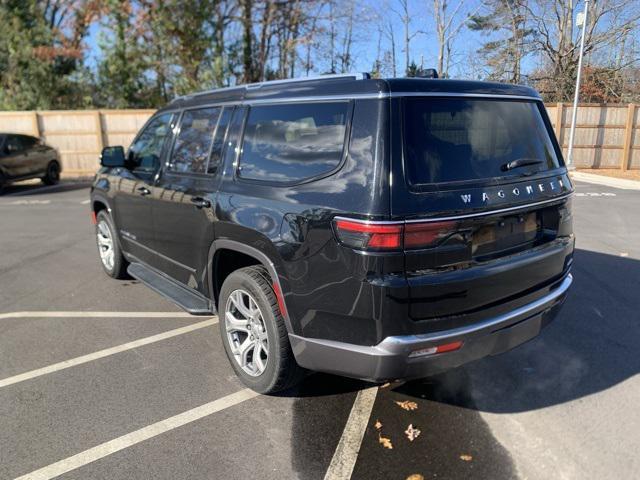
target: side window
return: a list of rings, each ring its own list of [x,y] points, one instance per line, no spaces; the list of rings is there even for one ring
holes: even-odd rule
[[[20,139],[20,136],[16,135],[8,135],[6,139],[5,149],[8,154],[18,153],[24,150],[24,146]]]
[[[288,105],[255,106],[251,108],[246,125],[238,176],[245,179],[279,182],[289,182],[301,180],[329,172],[337,167],[341,160],[345,139],[347,118],[349,107],[348,102],[336,102],[332,103],[315,103]]]
[[[159,168],[162,151],[165,141],[170,133],[171,129],[170,125],[172,114],[167,113],[154,118],[146,127],[130,147],[128,155],[128,160],[131,169],[142,171],[153,172]]]
[[[19,137],[23,148],[26,149],[34,147],[38,142],[38,139],[37,139],[33,137],[23,135]]]
[[[214,136],[211,152],[207,169],[207,173],[211,174],[215,174],[217,171],[221,161],[225,139],[229,123],[231,119],[233,108],[225,107],[222,111]]]
[[[214,130],[218,121],[221,108],[204,108],[184,111],[181,121],[179,131],[176,138],[169,166],[170,171],[181,173],[206,173],[207,163],[213,139]]]

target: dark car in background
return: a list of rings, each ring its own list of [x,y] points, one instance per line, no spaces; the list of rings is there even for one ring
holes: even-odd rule
[[[573,188],[541,97],[528,87],[483,82],[428,79],[372,79],[364,74],[267,82],[204,92],[178,98],[152,116],[125,153],[123,147],[106,147],[90,193],[100,258],[107,275],[121,279],[127,272],[188,311],[206,315],[218,311],[221,339],[233,368],[246,385],[264,394],[290,387],[306,368],[374,381],[422,377],[510,349],[535,337],[555,317],[570,287],[574,245],[571,202]]]
[[[8,133],[0,133],[0,193],[3,187],[12,182],[36,178],[40,178],[45,184],[50,185],[58,183],[62,169],[58,153],[55,149],[47,145],[40,139],[29,135]]]

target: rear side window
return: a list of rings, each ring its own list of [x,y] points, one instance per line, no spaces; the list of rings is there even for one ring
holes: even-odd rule
[[[557,168],[560,164],[538,105],[534,102],[483,99],[439,98],[411,98],[404,101],[404,115],[405,158],[408,181],[412,184],[429,184],[503,177],[520,176]]]
[[[247,179],[274,182],[294,182],[324,174],[334,170],[341,162],[345,139],[347,118],[349,107],[348,102],[285,105],[257,106],[251,108],[246,124],[238,176]]]
[[[217,124],[221,109],[218,107],[189,110],[184,111],[181,121],[179,131],[176,138],[169,166],[169,171],[180,173],[205,173],[213,138],[214,131]]]

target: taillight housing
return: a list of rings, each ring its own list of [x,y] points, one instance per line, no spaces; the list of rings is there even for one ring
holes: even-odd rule
[[[335,233],[339,242],[346,246],[362,250],[389,251],[407,249],[422,249],[436,246],[440,241],[454,232],[458,223],[454,221],[415,222],[387,222],[365,221],[339,217],[334,220]]]
[[[387,250],[396,250],[402,248],[402,241],[403,225],[394,223],[392,224],[381,222],[363,222],[354,220],[342,219],[336,219],[334,223],[337,237],[340,242],[353,248],[360,249]]]

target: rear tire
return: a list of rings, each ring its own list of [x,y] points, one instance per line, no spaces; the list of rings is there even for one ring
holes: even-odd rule
[[[60,179],[60,166],[58,162],[54,160],[48,163],[46,173],[42,180],[45,185],[54,185],[58,183]]]
[[[116,235],[116,231],[108,214],[104,210],[99,212],[96,217],[96,226],[95,230],[97,243],[98,251],[103,269],[110,277],[118,279],[128,278],[127,269],[128,263],[123,255]]]
[[[263,266],[250,266],[235,271],[226,278],[221,289],[219,299],[220,331],[227,356],[235,372],[244,384],[258,393],[265,394],[273,393],[291,388],[303,378],[305,372],[296,362],[289,341],[288,334],[268,272]]]

